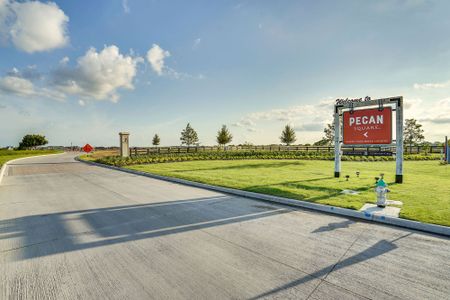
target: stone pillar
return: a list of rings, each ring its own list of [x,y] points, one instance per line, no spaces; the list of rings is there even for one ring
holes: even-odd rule
[[[130,156],[129,141],[129,133],[127,132],[121,132],[119,133],[120,139],[120,156],[123,157],[128,157]]]

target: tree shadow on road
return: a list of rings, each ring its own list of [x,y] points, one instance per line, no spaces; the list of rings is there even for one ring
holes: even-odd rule
[[[17,251],[13,260],[21,260],[98,247],[180,233],[273,216],[291,211],[290,209],[267,205],[263,207],[253,200],[228,196],[223,196],[202,198],[156,203],[152,203],[65,212],[30,216],[0,221],[0,251]]]
[[[362,262],[385,254],[398,248],[398,246],[394,244],[398,240],[407,237],[413,233],[409,233],[392,241],[382,240],[371,246],[365,250],[356,254],[339,261],[335,264],[330,266],[325,267],[311,274],[308,274],[303,277],[279,287],[271,290],[267,292],[256,296],[250,299],[259,299],[269,297],[274,297],[278,293],[291,288],[294,288],[299,285],[306,283],[312,280],[317,279],[324,280],[330,273]]]

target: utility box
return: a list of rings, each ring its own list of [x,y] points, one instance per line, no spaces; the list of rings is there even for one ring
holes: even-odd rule
[[[119,133],[120,139],[120,156],[123,157],[128,157],[130,156],[129,139],[129,135],[131,135],[127,132],[121,132]]]

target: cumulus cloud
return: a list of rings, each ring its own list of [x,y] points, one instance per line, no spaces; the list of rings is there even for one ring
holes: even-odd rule
[[[80,99],[78,102],[79,105],[81,106],[85,106],[86,104],[86,102],[85,101]]]
[[[8,30],[6,25],[8,17],[10,13],[8,3],[10,3],[6,0],[0,0],[0,43],[2,44],[6,44],[7,39],[8,35]]]
[[[328,114],[332,111],[332,102],[328,101],[323,101],[316,104],[312,104],[298,105],[286,108],[281,108],[273,109],[266,111],[261,111],[248,114],[247,116],[240,121],[241,123],[248,122],[252,122],[260,120],[273,121],[287,122],[291,122],[305,118],[309,118],[312,116],[324,116]]]
[[[22,70],[16,69],[18,68],[13,68],[11,71],[7,72],[7,75],[10,76],[22,78],[27,79],[32,81],[36,80],[40,80],[42,78],[42,74],[38,71],[36,66],[35,65],[31,65]]]
[[[31,96],[36,94],[33,83],[30,80],[14,76],[7,76],[0,78],[0,90],[5,93],[9,94],[13,94],[21,96]]]
[[[415,106],[409,109],[407,113],[411,114],[411,110],[414,111],[415,117],[421,122],[435,124],[437,125],[448,124],[450,125],[450,98],[446,98],[438,101],[432,105],[420,106],[421,101]]]
[[[62,58],[59,63],[62,65],[66,65],[70,60],[69,57],[66,56]]]
[[[18,74],[13,75],[15,76],[8,75],[0,78],[0,94],[16,95],[22,97],[44,97],[57,100],[63,100],[66,96],[60,92],[48,88],[42,87],[36,87],[34,83],[29,79],[22,77],[18,76]]]
[[[130,9],[128,0],[122,0],[122,6],[125,13],[130,13]]]
[[[242,118],[241,120],[232,124],[232,126],[238,127],[253,126],[255,125],[255,122],[250,119],[246,118]]]
[[[152,48],[148,49],[147,56],[147,60],[150,64],[153,70],[160,76],[163,74],[163,71],[165,67],[165,58],[170,57],[170,52],[163,49],[158,45],[153,43]]]
[[[311,123],[305,123],[294,127],[295,130],[298,131],[322,131],[324,128],[324,123],[322,122],[313,122]]]
[[[250,132],[256,132],[255,128],[258,126],[264,126],[264,124],[284,123],[295,124],[295,129],[299,131],[317,132],[321,132],[326,124],[332,121],[333,107],[335,98],[330,97],[312,104],[297,105],[285,108],[276,108],[264,111],[259,111],[247,114],[238,121],[232,124],[234,126],[243,128]]]
[[[44,3],[37,1],[29,1],[21,2],[5,0],[0,0],[0,32],[3,42],[10,41],[18,49],[30,53],[50,50],[63,47],[67,45],[69,40],[67,33],[67,24],[69,19],[61,9],[53,2]]]
[[[194,50],[198,48],[201,42],[201,38],[197,38],[196,40],[195,38],[192,48]]]
[[[113,45],[105,47],[100,53],[94,48],[89,49],[84,56],[78,58],[77,65],[73,68],[63,65],[54,71],[53,76],[53,83],[58,90],[65,93],[98,100],[110,100],[116,103],[119,98],[118,89],[134,89],[133,80],[136,75],[137,64],[143,60],[138,57],[133,57],[121,54],[118,47]]]

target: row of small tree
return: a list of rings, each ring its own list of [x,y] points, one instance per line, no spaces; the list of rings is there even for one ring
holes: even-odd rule
[[[198,135],[194,128],[188,123],[186,126],[181,132],[180,140],[183,145],[191,146],[192,145],[198,145],[199,141]],[[216,141],[220,146],[224,146],[228,144],[232,141],[233,137],[226,125],[222,125],[222,127],[217,131]],[[294,128],[289,125],[286,125],[281,134],[280,139],[281,142],[287,145],[291,145],[296,141],[296,137],[295,133]],[[161,140],[158,134],[155,134],[152,140],[152,145],[156,146],[160,145]]]
[[[420,124],[414,119],[406,119],[404,129],[404,144],[409,146],[418,145],[424,142],[424,131],[421,124]],[[198,144],[199,140],[197,132],[193,129],[189,122],[181,133],[180,140],[182,144],[189,146]],[[323,131],[324,135],[322,139],[312,144],[315,146],[331,146],[334,142],[334,135],[335,131],[334,124],[327,124]],[[297,140],[295,130],[291,125],[287,124],[281,132],[280,140],[283,144],[290,145],[294,144]],[[233,137],[226,125],[222,125],[222,126],[217,133],[216,140],[217,144],[224,146],[232,141]],[[155,134],[151,143],[155,146],[159,146],[161,141],[158,134]]]
[[[188,123],[181,133],[180,140],[183,145],[189,146],[198,144],[199,142],[198,134],[197,133],[192,126]],[[226,125],[223,125],[216,135],[216,140],[219,145],[224,146],[232,141],[233,137]],[[152,145],[156,146],[160,145],[160,138],[158,134],[155,134],[152,140]]]

